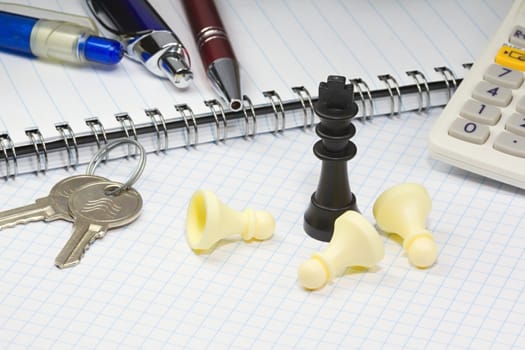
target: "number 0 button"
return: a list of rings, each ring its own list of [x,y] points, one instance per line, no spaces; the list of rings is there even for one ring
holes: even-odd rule
[[[481,144],[485,143],[489,136],[490,132],[488,126],[480,124],[479,123],[463,119],[464,118],[457,118],[452,124],[448,131],[449,135],[462,140],[465,141],[476,144]]]

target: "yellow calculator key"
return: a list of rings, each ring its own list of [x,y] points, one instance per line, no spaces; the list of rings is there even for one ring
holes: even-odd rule
[[[512,69],[521,71],[525,71],[525,50],[521,50],[516,48],[505,45],[503,45],[499,50],[495,58],[495,62],[501,65]]]

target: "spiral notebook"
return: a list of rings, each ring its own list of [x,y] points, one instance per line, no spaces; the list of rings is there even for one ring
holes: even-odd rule
[[[369,119],[379,116],[394,116],[405,111],[424,111],[444,104],[465,73],[465,66],[478,55],[510,5],[510,1],[464,1],[416,2],[407,0],[362,2],[342,1],[216,1],[240,64],[245,105],[243,111],[234,113],[224,110],[208,83],[180,1],[151,0],[153,4],[188,48],[195,77],[193,85],[184,91],[178,90],[167,81],[154,77],[141,66],[127,59],[116,67],[78,67],[32,59],[0,52],[0,174],[9,177],[28,172],[45,173],[48,169],[74,166],[87,162],[100,146],[112,139],[126,137],[138,139],[151,152],[161,152],[177,147],[193,147],[206,142],[224,142],[233,137],[251,137],[267,132],[279,134],[290,128],[311,127],[315,122],[312,105],[316,98],[318,84],[332,74],[346,76],[354,85],[355,97],[360,109],[358,118]],[[87,14],[83,1],[43,0],[37,6],[70,13]],[[18,0],[23,5],[31,2]]]

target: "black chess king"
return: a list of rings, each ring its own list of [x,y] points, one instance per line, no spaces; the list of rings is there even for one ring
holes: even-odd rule
[[[335,219],[348,210],[358,211],[355,195],[351,192],[348,179],[347,162],[355,156],[357,150],[355,144],[349,140],[355,135],[356,129],[350,120],[358,113],[358,107],[354,101],[353,86],[345,83],[346,79],[342,76],[328,76],[327,81],[319,84],[318,101],[314,104],[314,109],[320,120],[316,127],[316,133],[321,139],[314,144],[313,151],[315,156],[322,160],[322,167],[317,189],[312,195],[310,203],[304,215],[304,229],[309,236],[322,241],[329,242],[332,238]]]

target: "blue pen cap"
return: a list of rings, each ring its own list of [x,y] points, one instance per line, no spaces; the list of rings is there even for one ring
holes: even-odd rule
[[[122,44],[118,41],[106,38],[95,36],[90,36],[84,41],[83,54],[84,58],[89,61],[104,64],[111,65],[119,63],[122,58],[124,54],[124,48]]]

